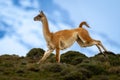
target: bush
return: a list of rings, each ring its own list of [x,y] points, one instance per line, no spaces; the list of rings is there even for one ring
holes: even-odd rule
[[[15,55],[9,55],[5,54],[5,55],[0,56],[0,66],[3,67],[1,66],[9,68],[7,67],[12,68],[18,63],[18,60],[20,60],[19,56]]]
[[[120,74],[120,66],[116,66],[118,67],[112,67],[108,69],[108,72],[112,74]]]
[[[43,56],[45,52],[43,49],[39,48],[34,48],[30,50],[27,54],[27,58],[25,58],[29,61],[27,62],[34,63],[40,60]],[[55,62],[55,58],[54,57],[53,58],[54,54],[50,54],[50,56],[45,60],[48,62]]]
[[[75,51],[69,51],[61,55],[61,62],[74,65],[81,63],[83,60],[83,59],[87,58],[85,55]]]
[[[73,71],[63,77],[64,80],[87,80],[82,74],[82,73],[77,71]]]
[[[39,64],[38,66],[35,62],[35,64],[28,64],[26,65],[26,69],[29,71],[36,72],[40,71],[39,66]]]
[[[43,63],[38,65],[38,64],[35,63],[43,56],[44,52],[44,50],[37,48],[35,48],[28,52],[29,53],[25,56],[27,57],[20,57],[16,55],[4,55],[0,56],[0,80],[38,80],[115,80],[113,79],[119,80],[120,78],[120,56],[118,53],[117,55],[111,52],[104,52],[106,53],[106,57],[102,54],[97,54],[96,56],[88,58],[85,55],[75,51],[71,51],[67,52],[66,53],[61,55],[61,62],[63,62],[63,64],[61,63],[56,63],[55,57],[54,54],[51,54],[49,58]]]
[[[91,78],[92,76],[92,72],[88,70],[83,67],[84,68],[79,67],[79,69],[77,66],[78,72],[81,72],[83,76],[87,78]]]
[[[97,75],[99,76],[94,76],[90,79],[88,80],[110,80],[108,76],[106,75]]]
[[[46,64],[42,64],[40,67],[40,70],[44,71],[55,72],[56,73],[57,72],[61,72],[64,68],[64,66],[60,63],[44,63]]]
[[[119,55],[114,54],[116,53],[110,52],[106,52],[107,58],[106,60],[109,61],[110,65],[113,66],[120,66],[120,59]]]
[[[100,53],[98,54],[93,57],[90,58],[92,59],[100,62],[104,62],[108,60],[107,59],[103,54],[104,53]],[[107,56],[107,55],[106,54],[106,56]]]
[[[42,57],[45,51],[43,49],[39,48],[35,48],[31,49],[27,54],[27,57],[30,57],[32,59],[36,59],[40,58],[41,55]]]
[[[93,74],[91,75],[97,75],[106,73],[106,70],[102,67],[98,65],[90,64],[80,64],[76,66],[78,67],[77,68],[83,67],[84,68],[88,70],[89,71],[91,71],[89,72]]]
[[[0,62],[5,62],[1,60],[11,61],[14,61],[19,60],[19,56],[17,55],[11,55],[5,54],[1,56],[0,57]]]

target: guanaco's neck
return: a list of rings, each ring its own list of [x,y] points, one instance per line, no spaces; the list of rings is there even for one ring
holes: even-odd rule
[[[44,20],[42,21],[43,29],[44,38],[45,38],[48,43],[51,39],[52,34],[51,33],[49,29],[49,27],[48,22],[46,17],[44,15]]]

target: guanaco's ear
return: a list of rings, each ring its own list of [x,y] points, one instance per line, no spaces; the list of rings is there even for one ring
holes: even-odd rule
[[[42,11],[38,11],[43,14],[43,11],[41,10]]]

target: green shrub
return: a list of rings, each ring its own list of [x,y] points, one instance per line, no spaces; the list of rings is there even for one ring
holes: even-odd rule
[[[110,80],[108,76],[106,75],[96,75],[98,76],[94,76],[88,80]]]
[[[38,66],[35,62],[35,64],[28,64],[26,65],[26,69],[29,71],[36,72],[40,71],[39,66],[39,64]]]
[[[39,48],[34,48],[30,50],[27,54],[27,58],[28,62],[33,63],[35,63],[39,61],[43,56],[45,52],[43,49]],[[52,57],[55,55],[51,53],[50,55],[46,60],[46,62],[55,62],[55,57]]]
[[[31,49],[27,54],[27,57],[29,57],[33,59],[37,59],[40,58],[41,55],[42,57],[45,51],[43,49],[39,48],[35,48]]]
[[[106,53],[108,58],[106,59],[110,62],[111,66],[120,66],[120,60],[119,56],[112,52],[108,52]]]
[[[77,71],[73,71],[63,77],[64,80],[87,80],[82,74],[82,73]]]
[[[64,75],[68,74],[73,71],[76,71],[76,67],[72,65],[68,64],[64,64],[66,63],[62,64],[63,68],[63,69],[60,74],[62,75],[60,76],[66,76]]]
[[[46,64],[42,64],[40,67],[40,71],[41,70],[52,72],[61,72],[64,68],[64,66],[62,64],[58,63],[44,63]]]
[[[90,64],[80,64],[76,66],[80,68],[81,67],[82,67],[88,70],[89,71],[91,71],[89,72],[93,74],[91,75],[95,75],[102,74],[106,73],[106,70],[102,67],[98,65]]]
[[[118,67],[112,67],[108,69],[108,72],[111,74],[120,74],[120,66],[116,66]]]
[[[16,70],[16,73],[21,74],[25,73],[25,69],[19,68],[20,69]]]
[[[13,55],[15,54],[11,55],[6,54],[2,55],[0,57],[0,63],[2,63],[6,61],[10,61],[15,62],[15,61],[20,59],[18,55]]]
[[[118,53],[117,55],[111,52],[106,52],[106,57],[102,54],[98,54],[94,56],[89,58],[85,56],[85,55],[75,51],[70,51],[66,53],[61,55],[61,62],[63,63],[56,63],[55,56],[54,54],[51,54],[44,63],[38,65],[38,64],[35,63],[43,56],[44,52],[44,50],[37,48],[35,48],[28,52],[28,54],[24,57],[20,57],[16,55],[1,55],[0,58],[0,80],[38,80],[115,80],[113,79],[119,80],[120,72],[120,56]]]
[[[69,64],[71,64],[75,65],[80,63],[84,60],[83,59],[87,58],[85,55],[75,51],[69,51],[61,55],[61,62]]]
[[[31,80],[31,79],[23,77],[15,76],[14,77],[10,77],[9,80]]]
[[[93,57],[91,57],[91,59],[97,61],[102,62],[106,62],[107,61],[107,57],[106,56],[108,55],[104,56],[103,53],[100,53],[98,54]]]
[[[79,67],[79,69],[77,66],[77,71],[82,73],[83,76],[87,78],[93,77],[92,76],[92,72],[88,70],[83,67],[84,68]]]
[[[96,55],[95,56],[90,58],[92,61],[97,62],[94,64],[99,65],[105,68],[106,69],[107,69],[113,66],[120,66],[120,60],[119,56],[115,54],[112,52],[104,52],[105,56],[101,53]]]

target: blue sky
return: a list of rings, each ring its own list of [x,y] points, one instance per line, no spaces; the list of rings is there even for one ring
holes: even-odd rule
[[[6,0],[0,0],[0,7],[1,11],[0,16],[0,55],[5,54],[16,54],[21,56],[25,56],[28,51],[33,48],[44,48],[44,50],[47,50],[46,42],[45,41],[42,32],[42,24],[39,22],[34,22],[32,18],[38,14],[40,10],[43,10],[47,17],[49,22],[49,25],[51,32],[54,32],[65,29],[70,29],[78,27],[79,23],[86,20],[91,27],[90,29],[85,28],[89,31],[89,32],[91,36],[95,39],[101,40],[104,46],[110,51],[112,51],[116,53],[120,53],[119,47],[120,47],[119,37],[120,31],[119,32],[120,14],[120,1],[118,0],[68,0],[10,0],[4,1]],[[88,56],[92,56],[98,53],[99,52],[97,48],[95,46],[84,48],[79,47],[76,43],[71,47],[66,50],[60,52],[63,53],[69,50],[73,50],[82,52],[83,53]]]

